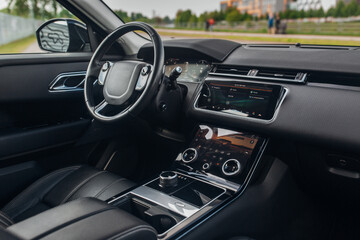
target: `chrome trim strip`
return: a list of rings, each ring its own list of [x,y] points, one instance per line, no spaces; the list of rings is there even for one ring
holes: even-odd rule
[[[200,209],[188,203],[184,202],[184,201],[171,196],[146,186],[140,186],[129,193],[155,203],[163,207],[181,215],[185,217],[189,217],[198,211]]]
[[[304,73],[303,77],[299,80],[291,79],[282,79],[278,78],[266,77],[247,75],[228,74],[224,73],[211,73],[211,72],[207,75],[212,76],[227,77],[246,78],[257,80],[267,80],[279,82],[283,82],[298,83],[305,83],[305,81],[307,77],[307,73]]]
[[[83,91],[83,88],[79,87],[84,83],[86,75],[86,71],[80,71],[78,72],[70,72],[62,73],[56,76],[54,80],[50,83],[49,87],[49,91],[52,92],[56,92],[75,91]],[[68,87],[64,86],[65,80],[62,79],[70,77],[75,77],[77,76],[84,76],[84,79],[76,86],[72,87]],[[63,81],[60,86],[55,86],[61,81]]]
[[[241,116],[234,114],[223,112],[218,112],[206,109],[202,109],[197,107],[197,105],[201,92],[203,86],[205,82],[205,80],[201,86],[199,92],[198,92],[193,105],[194,110],[196,111],[213,114],[216,115],[223,117],[224,116],[231,116],[240,119],[247,120],[247,121],[263,123],[269,124],[275,121],[276,118],[279,112],[281,106],[286,97],[289,93],[289,89],[281,85],[283,87],[284,91],[275,110],[273,117],[269,120],[264,119],[260,119],[248,117]],[[207,80],[222,81],[234,81],[250,83],[254,83],[254,82],[243,80],[232,79],[216,78],[209,78]]]
[[[241,185],[227,180],[225,179],[209,173],[204,172],[198,173],[200,172],[189,172],[185,170],[178,169],[178,171],[180,171],[184,174],[186,174],[190,176],[196,177],[197,180],[201,180],[200,179],[209,184],[211,184],[218,187],[227,189],[231,191],[236,192],[240,189]]]

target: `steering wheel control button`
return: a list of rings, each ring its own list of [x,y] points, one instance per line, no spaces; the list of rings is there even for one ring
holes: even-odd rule
[[[151,72],[151,68],[150,66],[146,66],[142,68],[139,76],[138,79],[135,89],[135,90],[140,91],[142,91],[145,87],[149,76],[150,70]]]
[[[109,62],[105,62],[103,65],[101,70],[103,71],[107,71],[110,67],[110,63]]]
[[[150,72],[150,66],[147,66],[143,67],[141,71],[141,75],[144,76],[148,75]]]
[[[196,160],[198,155],[197,150],[193,148],[189,148],[185,150],[182,155],[182,161],[185,163],[190,163]]]
[[[225,162],[222,166],[222,171],[224,175],[229,176],[234,176],[240,173],[241,169],[241,165],[239,161],[236,159],[230,159],[226,161]]]
[[[108,71],[111,67],[113,64],[114,63],[108,62],[108,61],[104,63],[99,74],[98,79],[98,84],[100,85],[104,85],[106,77],[108,73]]]
[[[177,173],[176,173],[172,171],[165,171],[161,173],[159,179],[159,186],[163,188],[170,187],[176,187],[178,183],[178,177]]]
[[[208,163],[204,163],[202,167],[204,171],[205,170],[208,170],[210,168],[210,164]]]

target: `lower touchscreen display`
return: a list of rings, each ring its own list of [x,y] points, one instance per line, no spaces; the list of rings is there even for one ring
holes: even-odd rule
[[[221,112],[233,114],[240,116],[270,120],[273,116],[277,105],[282,93],[282,87],[278,85],[261,84],[242,82],[214,81],[206,81],[204,85],[200,96],[197,105],[198,108]]]

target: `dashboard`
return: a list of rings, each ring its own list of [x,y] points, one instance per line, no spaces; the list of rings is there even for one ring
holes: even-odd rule
[[[167,76],[175,66],[183,66],[184,72],[177,80],[188,89],[184,104],[184,115],[195,121],[212,123],[235,129],[244,129],[268,136],[273,136],[294,139],[311,144],[320,144],[327,147],[337,149],[341,146],[341,151],[357,152],[360,147],[360,130],[359,126],[360,118],[360,98],[359,89],[360,69],[357,64],[360,57],[360,50],[354,47],[324,46],[303,46],[299,47],[289,44],[278,45],[264,44],[241,44],[229,41],[216,39],[180,39],[164,41],[166,63],[165,68]],[[231,113],[221,97],[226,95],[226,91],[219,91],[215,93],[218,97],[210,100],[212,105],[206,106],[196,105],[205,80],[221,81],[226,82],[242,81],[255,84],[278,85],[287,90],[275,107],[275,117],[270,121],[254,121],[257,117],[239,117],[244,113],[251,112],[235,101],[231,101]],[[292,81],[287,81],[289,71],[297,73],[307,73],[309,77],[304,82]],[[138,57],[151,61],[152,45],[147,43],[139,52]],[[266,119],[270,118],[274,105],[270,102],[265,102],[256,110],[254,115],[264,114],[263,109],[268,108],[272,109]],[[228,66],[229,74],[213,74],[213,66]],[[253,78],[246,76],[251,69],[258,69],[260,75],[263,70],[267,70],[262,74],[263,78]],[[208,107],[223,108],[218,111],[208,111]],[[273,80],[279,78],[278,82]],[[267,78],[267,74],[272,77]]]
[[[205,60],[187,60],[176,58],[170,58],[166,60],[165,65],[165,76],[169,76],[172,70],[176,67],[181,67],[182,69],[182,74],[178,77],[177,81],[190,82],[196,82],[196,83],[200,82],[207,77],[208,74],[210,70],[211,65]]]

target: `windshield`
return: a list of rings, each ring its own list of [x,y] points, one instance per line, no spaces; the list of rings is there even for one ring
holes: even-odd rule
[[[212,0],[203,1],[185,0],[180,1],[160,0],[103,0],[124,22],[139,21],[147,22],[155,27],[163,39],[186,38],[220,38],[244,43],[289,44],[299,43],[304,44],[329,45],[341,45],[360,46],[360,0],[319,0],[315,1],[301,0]]]

